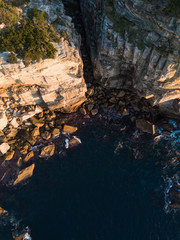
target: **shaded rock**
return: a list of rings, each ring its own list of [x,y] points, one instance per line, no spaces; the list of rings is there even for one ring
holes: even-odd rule
[[[79,128],[68,125],[64,125],[63,130],[63,132],[71,134],[77,131],[78,129]]]
[[[9,143],[4,143],[0,144],[0,151],[2,154],[6,154],[7,152],[10,148],[11,147],[7,144]]]
[[[91,112],[92,115],[94,116],[98,114],[98,109],[93,109]]]
[[[15,151],[9,151],[5,156],[5,160],[9,161],[10,160],[12,159],[15,153]]]
[[[113,97],[109,99],[109,102],[112,103],[116,103],[117,101],[115,97]]]
[[[82,115],[86,115],[87,113],[85,108],[80,108],[80,112]]]
[[[49,140],[51,137],[51,133],[47,131],[45,131],[41,133],[41,137],[45,140]]]
[[[88,108],[87,106],[89,112],[90,111],[93,109],[94,105],[95,104],[88,104]]]
[[[26,168],[19,172],[19,173],[16,179],[13,184],[14,185],[16,185],[21,182],[31,177],[33,174],[35,166],[35,164],[32,164],[32,165]]]
[[[121,98],[125,96],[125,92],[124,91],[120,91],[117,96],[117,98]]]
[[[94,95],[94,90],[95,89],[91,88],[87,90],[87,95],[92,96]]]
[[[69,148],[77,147],[80,143],[81,145],[81,140],[75,136],[73,136],[73,137],[69,142]]]
[[[46,116],[46,120],[49,121],[50,121],[55,118],[56,118],[56,115],[54,111],[49,111],[49,112]]]
[[[144,132],[152,134],[155,134],[155,125],[148,121],[144,119],[137,119],[136,122],[136,127],[143,131]]]
[[[121,106],[125,106],[125,102],[121,101],[119,101],[118,105]]]
[[[18,130],[14,128],[10,128],[7,130],[6,137],[9,138],[14,138],[16,135],[18,131],[16,131]]]
[[[23,160],[24,162],[28,162],[30,159],[34,157],[34,152],[32,151],[30,152],[29,152]]]
[[[122,115],[124,116],[128,116],[129,114],[128,110],[125,108],[124,109]]]
[[[55,145],[53,144],[54,145],[49,145],[42,148],[40,156],[44,158],[53,156],[53,155],[55,151]]]
[[[42,119],[38,119],[34,117],[32,119],[31,117],[31,122],[36,126],[40,128],[40,127],[44,126],[45,122],[44,123],[44,119],[40,118]]]

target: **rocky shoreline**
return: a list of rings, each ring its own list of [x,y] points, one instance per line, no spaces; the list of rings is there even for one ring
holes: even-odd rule
[[[167,118],[163,118],[159,114],[157,107],[152,107],[146,99],[140,98],[130,91],[118,90],[110,91],[99,86],[93,86],[92,84],[88,84],[88,90],[86,94],[87,100],[84,102],[76,113],[68,114],[61,113],[60,111],[54,111],[47,109],[42,110],[41,112],[30,118],[18,123],[17,127],[10,124],[0,132],[0,154],[1,152],[0,184],[3,185],[12,186],[22,182],[33,175],[34,165],[35,160],[39,157],[43,159],[47,159],[57,153],[57,144],[58,146],[58,152],[62,157],[66,154],[64,150],[79,145],[80,143],[79,139],[73,136],[77,129],[77,125],[81,126],[86,121],[95,121],[93,122],[104,120],[111,124],[117,119],[124,123],[131,124],[138,132],[142,132],[152,134],[156,137],[160,135],[156,130],[156,124],[160,125],[162,129],[162,134],[167,136],[172,134],[175,129],[172,123],[169,122]],[[177,129],[180,129],[180,123],[176,120]]]

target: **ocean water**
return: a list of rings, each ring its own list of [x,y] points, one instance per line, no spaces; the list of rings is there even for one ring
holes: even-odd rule
[[[54,239],[59,240],[180,240],[180,212],[174,209],[172,210],[168,209],[168,193],[169,187],[175,181],[179,182],[179,132],[174,133],[169,137],[165,136],[157,138],[147,134],[139,134],[130,128],[126,128],[115,124],[105,124],[101,122],[82,125],[77,133],[83,143],[75,149],[67,151],[66,156],[63,157],[57,153],[48,160],[36,159],[36,165],[34,176],[21,188],[5,190],[1,194],[1,205],[9,212],[9,216],[0,219],[0,240],[8,240],[12,239],[12,232],[18,231],[20,232],[27,227],[33,240],[50,240]]]

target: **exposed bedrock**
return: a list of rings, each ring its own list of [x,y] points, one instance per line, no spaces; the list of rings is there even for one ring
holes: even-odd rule
[[[149,99],[152,105],[157,105],[163,113],[180,118],[180,57],[179,53],[180,49],[180,27],[179,8],[175,13],[171,10],[167,0],[158,1],[138,0],[81,0],[81,6],[85,28],[87,36],[87,41],[91,50],[91,55],[94,71],[94,77],[99,80],[102,84],[108,88],[125,88],[134,90],[141,96]]]

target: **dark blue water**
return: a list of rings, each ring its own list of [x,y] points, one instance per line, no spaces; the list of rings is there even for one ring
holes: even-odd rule
[[[116,240],[120,239],[125,240],[176,240],[180,239],[180,212],[176,211],[167,212],[165,208],[165,190],[167,186],[167,179],[178,174],[179,167],[177,161],[174,166],[170,160],[177,155],[169,140],[162,140],[160,143],[156,144],[151,136],[145,134],[136,139],[133,138],[131,132],[122,133],[117,126],[89,125],[81,128],[77,134],[82,139],[82,145],[76,149],[67,152],[67,157],[63,158],[57,154],[47,161],[37,160],[34,176],[25,186],[16,190],[10,190],[6,193],[7,198],[3,200],[2,204],[9,212],[9,217],[5,221],[1,220],[0,231],[0,239],[4,240],[8,240],[12,239],[11,231],[19,226],[24,227],[29,226],[33,240],[48,240],[52,239],[63,240]],[[120,141],[122,147],[116,151],[115,150]]]

